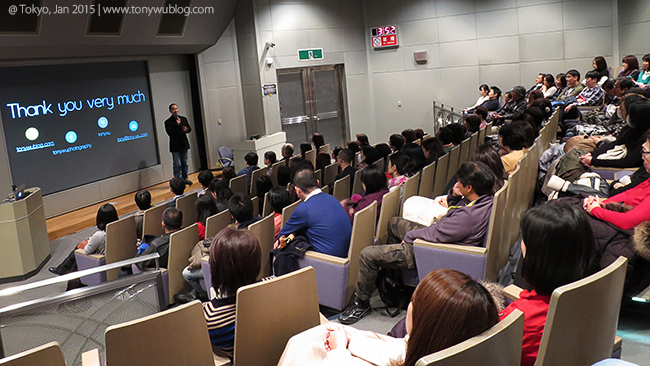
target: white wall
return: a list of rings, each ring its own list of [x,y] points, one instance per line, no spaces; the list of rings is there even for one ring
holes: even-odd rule
[[[547,0],[415,0],[389,1],[365,0],[366,30],[376,26],[396,24],[398,28],[400,48],[387,50],[368,50],[371,89],[374,101],[373,105],[377,135],[381,137],[408,127],[420,127],[430,131],[433,118],[431,107],[432,100],[459,108],[472,105],[478,96],[478,85],[484,83],[498,86],[504,91],[520,84],[530,88],[539,72],[556,74],[575,67],[583,73],[590,69],[594,56],[603,55],[611,64],[613,52],[612,0],[585,0],[569,1]],[[427,51],[429,60],[426,65],[417,65],[412,57],[415,51]]]
[[[246,134],[242,97],[236,35],[234,22],[231,22],[219,41],[212,47],[197,55],[197,61],[200,80],[201,99],[203,116],[205,127],[205,133],[208,163],[210,167],[214,167],[219,157],[218,148],[225,145],[231,146],[245,138]]]

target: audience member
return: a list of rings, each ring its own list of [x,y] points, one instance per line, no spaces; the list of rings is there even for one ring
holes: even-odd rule
[[[423,129],[419,128],[415,129],[414,130],[416,140],[418,140],[424,137],[425,135],[425,133]]]
[[[351,225],[346,212],[336,198],[328,194],[322,194],[313,170],[303,169],[296,174],[293,181],[297,196],[304,201],[298,206],[281,230],[279,236],[286,236],[290,234],[303,234],[315,251],[344,258],[348,255],[351,232]]]
[[[506,119],[512,119],[516,116],[522,113],[527,108],[527,103],[525,97],[525,90],[523,86],[515,86],[511,92],[512,103],[504,105],[504,106],[500,111],[496,112],[491,115],[490,119],[497,121],[500,123]]]
[[[397,152],[390,155],[388,165],[387,174],[391,177],[388,182],[388,188],[398,187],[402,185],[408,178],[406,175],[406,169],[408,164],[410,160],[408,156],[402,152]]]
[[[412,243],[416,239],[421,239],[437,243],[454,243],[464,245],[480,245],[484,241],[493,201],[494,174],[485,164],[478,162],[463,163],[458,171],[458,188],[464,198],[465,206],[450,207],[448,214],[443,217],[434,225],[427,227],[395,217],[389,221],[389,243],[399,243],[401,244],[372,245],[365,248],[361,251],[359,263],[359,270],[355,293],[355,298],[351,305],[339,315],[339,321],[344,324],[353,324],[371,311],[369,300],[376,287],[375,282],[379,268],[406,269],[415,268]]]
[[[565,75],[565,73],[560,73],[556,75],[556,78],[555,85],[557,89],[552,98],[548,99],[556,100],[559,96],[563,94],[567,87],[567,83]]]
[[[347,148],[353,152],[353,154],[355,154],[360,151],[360,148],[358,144],[354,141],[347,143]]]
[[[222,171],[221,177],[217,178],[221,180],[229,187],[230,181],[231,179],[236,177],[237,175],[233,167],[225,167]]]
[[[197,194],[199,197],[207,193],[209,193],[209,186],[211,182],[214,178],[214,176],[212,172],[208,170],[202,170],[198,175],[198,180],[201,186],[201,189]]]
[[[217,293],[217,297],[203,304],[203,310],[208,326],[208,331],[213,348],[220,351],[232,360],[233,358],[235,330],[236,295],[239,288],[256,282],[261,266],[261,250],[259,242],[248,230],[238,230],[231,228],[225,228],[217,234],[210,246],[210,254],[209,258],[211,283],[213,289]]]
[[[405,144],[414,142],[416,140],[416,136],[414,131],[411,129],[406,129],[402,131],[401,134],[404,138]]]
[[[316,165],[315,169],[318,170],[324,171],[325,167],[329,166],[331,162],[330,155],[327,153],[322,152],[324,153],[319,153],[316,157]]]
[[[556,97],[556,101],[564,102],[568,98],[572,97],[576,97],[583,91],[584,85],[580,83],[580,72],[574,69],[571,69],[565,74],[565,78],[567,85],[563,90],[562,94]]]
[[[443,146],[439,139],[435,137],[429,137],[424,139],[421,145],[424,155],[426,159],[426,166],[438,160],[441,156],[445,154]]]
[[[324,136],[322,134],[315,132],[312,136],[312,142],[316,150],[319,150],[321,146],[324,146],[325,144]]]
[[[594,58],[592,65],[593,65],[593,70],[591,71],[594,71],[598,73],[598,84],[601,84],[610,77],[607,63],[604,57],[600,56],[598,56]]]
[[[75,255],[75,249],[82,249],[86,255],[97,254],[105,254],[106,226],[110,223],[118,220],[119,218],[116,210],[114,206],[108,203],[102,205],[98,210],[96,217],[96,224],[97,230],[91,237],[86,239],[79,243],[61,263],[57,266],[48,268],[49,272],[58,275],[64,275],[78,270]],[[174,177],[180,179],[184,183],[184,179],[178,177]]]
[[[572,109],[577,106],[591,106],[598,105],[603,102],[604,93],[603,89],[598,85],[599,76],[598,72],[592,70],[592,71],[587,72],[585,79],[586,88],[583,89],[577,97],[575,102],[569,104],[564,108],[564,112],[567,113]],[[565,115],[565,118],[572,118],[568,115]]]
[[[277,162],[277,158],[275,152],[271,151],[268,151],[264,153],[264,163],[269,170],[268,171],[270,174],[272,165],[276,163]]]
[[[545,98],[553,98],[557,90],[557,87],[555,83],[555,77],[551,74],[545,74],[544,77],[543,86],[541,90],[542,91]]]
[[[637,57],[633,55],[627,55],[622,60],[622,65],[623,69],[619,72],[618,77],[622,77],[629,78],[636,82],[639,74],[639,65]]]
[[[528,95],[531,91],[535,90],[539,90],[543,88],[543,82],[545,74],[543,73],[539,73],[536,78],[536,82],[535,83],[530,89],[526,91],[524,87],[525,94],[524,97]]]
[[[143,235],[142,236],[143,226],[144,212],[148,209],[152,207],[151,202],[151,195],[149,191],[145,189],[138,191],[135,195],[135,202],[138,209],[134,214],[134,218],[136,223],[136,232],[137,238],[142,239]]]
[[[209,217],[214,215],[219,212],[216,205],[215,201],[211,195],[203,195],[195,200],[197,223],[199,235],[199,240],[205,239],[206,222]]]
[[[289,185],[291,181],[290,167],[283,165],[278,168],[277,178],[278,184],[278,186],[282,187],[286,189]]]
[[[637,79],[637,85],[642,88],[649,84],[650,84],[650,54],[647,54],[642,57],[642,69],[641,69]]]
[[[305,142],[300,144],[300,150],[301,158],[305,159],[306,157],[306,152],[307,152],[313,149],[310,143]]]
[[[142,251],[142,246],[147,244],[141,244],[136,257],[158,252],[160,256],[158,260],[159,267],[166,268],[168,267],[169,244],[170,236],[173,232],[180,230],[182,226],[182,219],[183,215],[181,211],[174,207],[168,207],[163,213],[162,226],[165,234],[155,239]],[[156,260],[152,259],[144,262],[138,263],[137,266],[141,269],[156,267]]]
[[[228,203],[233,194],[228,185],[225,181],[216,179],[211,182],[210,187],[211,194],[216,204],[218,213],[227,209],[228,209]]]
[[[352,164],[352,159],[355,157],[351,150],[347,149],[342,149],[338,155],[336,163],[338,164],[340,169],[339,173],[335,176],[335,181],[343,178],[350,175],[350,192],[352,191],[352,187],[354,182],[354,175],[356,170]]]
[[[167,203],[169,207],[175,207],[177,199],[183,196],[186,188],[185,180],[179,177],[175,177],[171,179],[169,184],[170,190],[174,195],[174,197],[170,199]]]
[[[370,146],[369,140],[367,135],[365,134],[357,134],[356,137],[356,142],[360,148],[362,148],[366,146]]]
[[[253,152],[248,152],[244,157],[245,162],[247,166],[241,170],[236,174],[239,176],[246,175],[247,181],[247,187],[248,191],[250,191],[252,175],[253,171],[254,171],[260,168],[257,165],[258,161],[258,157],[257,153]]]
[[[378,153],[379,157],[379,159],[384,158],[385,164],[386,164],[388,156],[390,155],[392,151],[388,144],[384,143],[378,143],[375,147]]]
[[[522,127],[518,125],[508,124],[502,127],[499,131],[499,141],[501,160],[505,170],[508,174],[514,171],[519,161],[525,152],[526,142],[526,134]]]
[[[473,113],[474,109],[479,106],[480,106],[485,102],[489,100],[488,93],[489,95],[490,90],[489,86],[486,84],[480,84],[479,89],[480,95],[476,102],[473,106],[465,108],[462,113],[464,114]]]
[[[488,144],[482,144],[477,147],[473,155],[473,161],[481,162],[488,166],[493,173],[495,177],[494,193],[496,193],[503,185],[508,178],[508,176],[501,161],[501,157],[495,148]]]
[[[284,208],[291,204],[291,199],[290,195],[286,189],[282,187],[273,187],[269,192],[269,203],[273,209],[274,217],[274,228],[275,238],[277,241],[280,230],[282,226],[282,212]]]
[[[261,214],[264,210],[264,198],[266,193],[270,191],[271,188],[273,188],[273,183],[269,176],[264,175],[259,177],[258,178],[255,183],[256,185],[256,195],[258,199],[259,208],[259,212],[255,214]]]
[[[440,141],[443,147],[444,154],[445,153],[447,153],[453,149],[454,145],[453,141],[454,141],[454,131],[447,126],[443,126],[445,127],[440,128],[438,132],[437,137]]]
[[[282,157],[281,161],[285,161],[285,165],[289,165],[289,159],[293,156],[294,152],[294,148],[293,144],[289,143],[285,143],[287,144],[284,144],[281,151],[282,155]]]
[[[401,149],[405,142],[405,141],[404,137],[400,134],[392,134],[389,138],[389,147],[391,148],[393,152],[397,152]]]
[[[466,130],[464,124],[456,123],[451,123],[445,127],[452,129],[453,135],[452,141],[455,146],[460,145],[465,138],[466,132]]]
[[[380,210],[384,193],[388,193],[386,174],[381,169],[373,165],[370,165],[360,171],[360,180],[362,184],[364,195],[354,194],[350,199],[346,199],[341,202],[344,208],[346,208],[352,223],[355,213],[365,208],[376,201],[377,203],[377,219],[379,218]]]
[[[247,229],[249,225],[250,225],[262,219],[254,214],[254,205],[250,198],[246,195],[240,194],[239,193],[233,195],[230,199],[228,209],[235,222],[234,226],[238,229]]]
[[[426,159],[423,151],[420,145],[414,143],[410,143],[404,145],[401,151],[406,154],[409,158],[409,162],[405,168],[407,176],[411,177],[420,172],[425,167],[426,163]]]
[[[561,204],[547,204],[527,211],[523,217],[520,231],[522,238],[521,247],[523,258],[521,265],[521,272],[525,281],[533,289],[521,291],[520,297],[503,310],[500,314],[501,320],[517,309],[524,313],[524,328],[521,366],[531,366],[535,364],[545,324],[552,292],[558,287],[574,282],[594,273],[598,269],[595,257],[596,250],[593,235],[587,219],[577,209]]]
[[[486,108],[482,107],[477,107],[474,112],[474,114],[478,115],[480,117],[481,121],[480,125],[479,126],[480,129],[485,128],[487,125],[488,111]]]
[[[525,138],[526,136],[524,147],[526,149],[530,148],[535,142],[536,134],[535,136],[535,131],[533,127],[534,122],[531,116],[527,114],[523,114],[522,117],[526,118],[511,122],[511,124],[521,128],[524,132]]]
[[[650,178],[635,187],[606,199],[601,198],[597,196],[590,196],[584,199],[583,206],[586,211],[593,216],[602,220],[610,223],[621,229],[626,230],[632,229],[643,222],[650,220]],[[650,174],[650,137],[647,137],[642,146],[642,157],[645,170]],[[619,203],[628,207],[623,212],[610,210],[609,203]]]
[[[481,118],[478,115],[474,114],[469,114],[471,115],[467,115],[463,118],[464,120],[464,126],[466,130],[465,138],[469,137],[474,133],[479,131],[481,122]]]
[[[449,269],[439,269],[426,275],[418,285],[409,304],[406,317],[406,330],[409,335],[409,339],[397,339],[372,332],[366,332],[350,327],[329,323],[310,329],[291,338],[277,366],[327,365],[348,365],[367,364],[366,360],[373,360],[373,364],[400,366],[415,366],[419,359],[427,355],[446,349],[481,333],[498,323],[498,309],[490,293],[480,284],[461,272]],[[357,346],[353,352],[347,349],[353,344],[364,344],[363,349]]]

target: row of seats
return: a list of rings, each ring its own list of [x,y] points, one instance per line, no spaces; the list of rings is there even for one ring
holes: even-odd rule
[[[556,289],[552,294],[549,311],[536,365],[589,365],[610,356],[616,329],[627,259],[621,257],[608,267],[589,277]],[[326,321],[318,312],[316,274],[314,268],[308,267],[275,279],[242,287],[237,291],[234,365],[275,366],[290,337]],[[106,366],[157,365],[161,366],[192,365],[200,366],[231,365],[230,361],[213,355],[201,304],[195,301],[166,311],[132,321],[107,327],[105,334],[105,354]],[[503,366],[520,365],[523,328],[523,313],[516,311],[483,333],[449,348],[424,357],[417,362],[416,366],[498,365]],[[63,355],[57,343],[52,343],[0,360],[0,364],[8,366],[66,366]],[[82,366],[100,366],[99,350],[95,349],[82,354]],[[286,301],[286,299],[300,299],[300,301]]]

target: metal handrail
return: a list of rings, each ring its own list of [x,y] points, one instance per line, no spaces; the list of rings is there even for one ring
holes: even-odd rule
[[[455,111],[453,107],[446,108],[444,104],[439,104],[433,101],[433,114],[434,118],[433,125],[433,135],[436,135],[439,129],[452,123],[458,123],[462,121],[462,115],[458,112]]]
[[[155,269],[159,270],[159,252],[145,255],[132,258],[109,264],[80,271],[73,272],[68,274],[31,283],[7,288],[0,291],[0,297],[13,295],[30,290],[55,284],[61,283],[80,278],[90,275],[107,271],[107,270],[118,269],[122,267],[143,262],[150,260],[155,259]]]

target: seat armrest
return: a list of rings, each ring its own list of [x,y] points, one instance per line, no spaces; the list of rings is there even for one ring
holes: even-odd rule
[[[84,253],[86,252],[82,249],[76,249],[75,252],[76,253],[97,259],[101,259],[105,257],[105,255],[101,254],[91,254],[89,255]]]
[[[469,254],[480,255],[484,255],[488,252],[486,248],[466,245],[435,243],[428,242],[420,239],[416,239],[413,244],[415,246],[431,248],[446,250],[463,253]]]
[[[99,351],[96,347],[95,349],[90,350],[82,353],[82,366],[101,366]]]
[[[520,294],[523,290],[523,289],[513,284],[511,284],[503,289],[504,292],[506,297],[511,300],[514,301],[520,298]]]
[[[326,254],[313,251],[308,251],[304,254],[306,258],[314,259],[342,266],[344,266],[349,263],[349,259],[347,258],[342,258]]]

